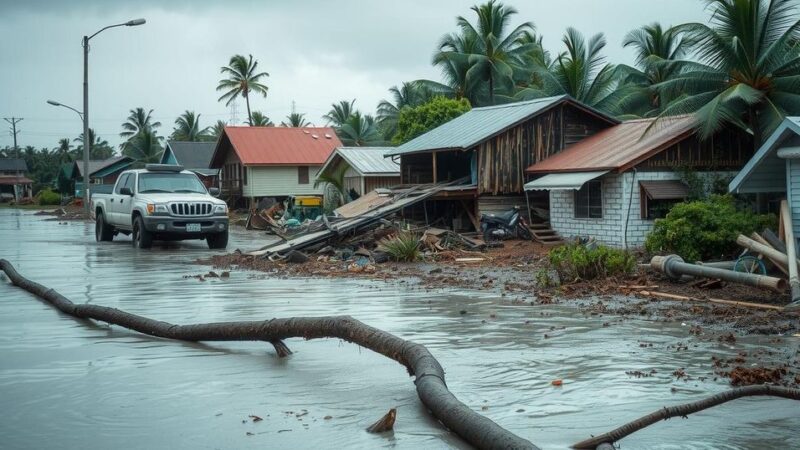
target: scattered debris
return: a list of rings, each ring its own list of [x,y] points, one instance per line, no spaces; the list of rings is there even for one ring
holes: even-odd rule
[[[392,408],[379,420],[366,429],[371,433],[380,433],[393,430],[394,425],[396,418],[396,408]]]

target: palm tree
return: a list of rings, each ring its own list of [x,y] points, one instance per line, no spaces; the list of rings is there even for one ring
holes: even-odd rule
[[[681,74],[655,86],[660,90],[677,98],[666,107],[659,117],[694,112],[698,122],[698,130],[701,138],[708,138],[728,123],[753,132],[755,145],[760,145],[764,136],[774,130],[786,114],[800,114],[800,26],[796,0],[708,0],[711,15],[710,24],[690,23],[678,26],[679,32],[685,33],[694,40],[694,55],[698,62],[682,61],[673,63],[681,68]]]
[[[62,164],[70,162],[73,160],[72,154],[72,147],[69,138],[63,138],[58,141],[58,146],[54,150],[58,164]]]
[[[175,120],[175,127],[169,139],[180,141],[190,141],[194,142],[206,140],[207,136],[208,128],[201,128],[199,122],[201,114],[196,114],[192,111],[187,110]]]
[[[153,130],[161,126],[160,121],[153,121],[152,116],[153,108],[146,112],[142,106],[131,110],[127,119],[122,125],[123,130],[119,135],[126,140],[128,140],[143,130]]]
[[[343,144],[349,146],[363,146],[378,145],[384,143],[378,130],[373,117],[369,115],[362,115],[360,111],[354,111],[340,127],[336,128],[336,131]]]
[[[354,105],[355,99],[351,101],[342,100],[338,103],[331,104],[332,108],[327,114],[321,116],[336,128],[341,127],[355,111]]]
[[[215,125],[210,128],[208,135],[212,140],[218,140],[227,124],[224,120],[218,120]]]
[[[161,142],[164,139],[156,134],[158,133],[153,129],[143,129],[127,142],[123,150],[123,155],[131,157],[138,162],[143,164],[152,163],[156,163],[160,160],[163,150]]]
[[[663,97],[654,86],[677,76],[680,72],[680,67],[669,62],[679,60],[686,55],[693,41],[673,27],[663,29],[659,23],[652,23],[630,31],[623,40],[623,46],[633,48],[636,53],[636,67],[621,65],[617,66],[623,79],[622,84],[625,91],[620,100],[619,106],[621,111],[626,114],[639,117],[652,117],[658,115],[663,107],[671,101]]]
[[[269,76],[267,72],[256,73],[258,62],[254,60],[252,54],[246,58],[242,55],[234,55],[230,60],[228,66],[221,67],[220,71],[229,77],[220,80],[216,89],[218,91],[226,91],[217,101],[226,101],[225,105],[227,106],[234,101],[237,96],[241,96],[245,98],[248,116],[248,123],[252,123],[253,119],[250,106],[249,97],[250,92],[260,93],[265,99],[268,91],[268,87],[260,82],[260,80]]]
[[[287,116],[287,120],[285,122],[281,122],[281,126],[286,127],[307,127],[312,125],[305,119],[305,113],[300,113],[292,112]]]
[[[618,91],[619,80],[614,65],[605,64],[605,57],[600,53],[607,43],[602,33],[592,36],[587,42],[581,33],[570,26],[562,39],[567,50],[557,56],[549,66],[538,64],[533,68],[533,76],[540,80],[540,84],[526,87],[518,91],[515,98],[526,99],[567,94],[581,102],[612,114],[617,113],[620,91]]]
[[[442,37],[432,60],[433,65],[440,68],[444,83],[428,80],[416,80],[418,84],[433,94],[457,99],[466,98],[473,104],[478,104],[478,99],[481,95],[483,90],[481,86],[468,85],[467,74],[470,67],[468,55],[472,54],[477,52],[477,36],[473,34],[466,35],[453,32]]]
[[[345,175],[349,165],[342,165],[334,171],[328,174],[322,174],[318,175],[314,183],[315,190],[320,184],[325,183],[325,192],[323,197],[326,203],[325,210],[332,210],[350,201],[350,198],[344,183]]]
[[[419,81],[403,82],[400,87],[394,86],[388,90],[392,97],[392,101],[383,99],[378,105],[377,110],[377,121],[385,137],[389,140],[393,137],[397,130],[397,123],[400,112],[403,108],[418,106],[431,99],[431,92],[427,89],[423,87]]]
[[[95,160],[100,160],[107,159],[114,156],[114,150],[108,142],[96,135],[94,129],[89,128],[88,132],[90,145],[90,159]],[[73,159],[83,159],[83,132],[73,141],[78,144],[73,151]]]
[[[275,124],[266,116],[262,113],[258,111],[253,111],[251,117],[249,124],[250,126],[259,127],[271,127]]]

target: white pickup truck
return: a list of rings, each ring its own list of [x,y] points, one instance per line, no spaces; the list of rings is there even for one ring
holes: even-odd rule
[[[96,241],[111,241],[117,233],[132,234],[133,246],[137,248],[149,248],[154,240],[172,240],[205,239],[212,250],[227,247],[229,222],[226,203],[214,197],[219,194],[218,188],[206,188],[195,174],[175,165],[148,164],[145,169],[129,170],[120,174],[110,194],[92,194],[92,210],[96,217]]]

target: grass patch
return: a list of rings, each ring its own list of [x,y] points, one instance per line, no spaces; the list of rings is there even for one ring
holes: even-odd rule
[[[548,256],[550,265],[558,274],[560,279],[565,282],[579,279],[588,280],[632,273],[636,266],[636,259],[630,252],[601,245],[586,245],[578,243],[570,243],[551,250]]]

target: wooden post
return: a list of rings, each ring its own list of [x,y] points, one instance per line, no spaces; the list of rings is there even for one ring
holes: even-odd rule
[[[434,152],[432,152],[432,178],[433,184],[436,184],[438,180],[437,179],[437,154],[434,150]]]
[[[798,274],[798,267],[796,263],[797,254],[796,251],[796,243],[793,231],[792,219],[790,209],[787,200],[781,200],[780,211],[781,221],[786,238],[785,239],[787,250],[790,289],[792,302],[786,307],[792,309],[800,309],[800,277]]]

